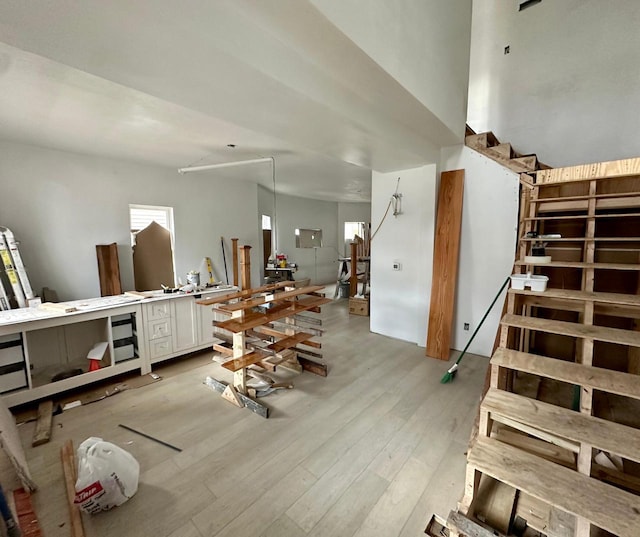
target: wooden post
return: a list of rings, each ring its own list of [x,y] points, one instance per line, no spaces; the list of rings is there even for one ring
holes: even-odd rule
[[[233,357],[237,359],[241,357],[245,354],[246,345],[245,344],[245,331],[233,333]],[[246,379],[247,381],[246,367],[234,372],[233,387],[240,393],[246,395]],[[237,319],[242,320],[244,317],[244,310],[237,310],[232,313],[232,319]]]
[[[246,290],[251,288],[251,273],[250,252],[251,246],[245,245],[240,248],[241,251],[240,256],[240,264],[242,285],[242,289]]]
[[[357,252],[358,242],[352,242],[350,246],[351,246],[351,266],[350,285],[350,289],[349,296],[352,297],[357,294]]]
[[[231,238],[232,244],[233,268],[233,285],[238,287],[239,279],[238,255],[238,238]]]

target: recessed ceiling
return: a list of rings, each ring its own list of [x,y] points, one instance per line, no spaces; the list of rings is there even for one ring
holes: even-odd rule
[[[217,2],[193,4],[143,0],[125,5],[97,0],[83,2],[33,0],[29,2],[4,2],[0,7],[0,117],[0,137],[31,144],[175,168],[274,155],[277,165],[277,191],[293,195],[333,201],[368,201],[370,197],[370,170],[393,171],[433,162],[441,145],[456,142],[455,136],[422,105],[307,2]],[[216,170],[216,174],[256,181],[271,189],[272,182],[270,166]]]

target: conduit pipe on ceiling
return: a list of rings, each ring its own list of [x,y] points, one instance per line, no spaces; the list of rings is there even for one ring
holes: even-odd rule
[[[229,167],[232,167],[257,163],[272,162],[272,157],[263,157],[265,158],[249,159],[250,160],[235,161],[223,163],[205,165],[179,168],[178,171],[181,174],[196,172]]]

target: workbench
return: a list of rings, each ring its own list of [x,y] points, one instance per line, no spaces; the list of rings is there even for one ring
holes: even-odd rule
[[[202,349],[211,348],[215,340],[213,322],[218,319],[215,312],[196,306],[196,300],[233,292],[237,289],[230,285],[189,294],[153,292],[146,297],[122,295],[67,302],[63,303],[77,310],[68,313],[36,308],[25,308],[0,312],[0,393],[6,405],[10,407],[44,398],[127,372],[138,370],[143,374],[148,374],[157,363]],[[107,347],[99,369],[89,372],[88,352],[95,344],[106,341]],[[54,381],[51,379],[69,374],[74,370],[81,373]]]

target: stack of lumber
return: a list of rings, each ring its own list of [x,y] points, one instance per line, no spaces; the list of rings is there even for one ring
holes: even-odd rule
[[[549,537],[633,537],[640,534],[640,321],[640,158],[622,161],[542,171],[524,181],[521,207],[519,257],[515,271],[548,275],[550,284],[545,292],[509,289],[506,312],[501,324],[499,345],[491,360],[491,384],[481,404],[479,433],[469,452],[464,496],[456,512],[482,527],[497,529],[503,534],[534,530]],[[532,232],[562,235],[548,243],[547,254],[552,256],[552,263],[536,265],[524,261],[532,245],[526,234]],[[486,516],[487,499],[481,495],[488,479],[499,483],[501,497],[511,499]],[[468,535],[453,523],[448,524],[451,535]]]

